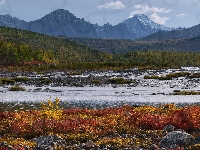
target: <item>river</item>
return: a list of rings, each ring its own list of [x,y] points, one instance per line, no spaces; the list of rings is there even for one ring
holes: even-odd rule
[[[62,103],[61,107],[68,108],[79,107],[86,108],[84,107],[100,109],[107,107],[113,107],[120,106],[125,104],[132,105],[157,105],[167,103],[174,103],[178,105],[191,105],[195,104],[200,103],[200,95],[170,95],[175,89],[177,90],[180,88],[160,87],[151,87],[147,86],[147,87],[142,86],[132,87],[125,87],[127,86],[117,87],[114,88],[110,85],[103,87],[95,87],[97,86],[92,87],[88,86],[84,87],[40,87],[43,88],[39,91],[33,91],[38,88],[31,86],[26,86],[26,91],[10,91],[0,86],[0,95],[1,111],[12,109],[28,109],[37,108],[39,103],[48,101],[47,99],[53,100],[58,97]],[[189,90],[200,90],[199,86]],[[45,91],[45,89],[49,89],[49,91]],[[156,95],[152,95],[153,92]],[[31,105],[28,107],[26,106]]]

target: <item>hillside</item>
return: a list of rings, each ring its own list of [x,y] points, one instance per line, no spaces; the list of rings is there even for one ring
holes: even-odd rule
[[[151,41],[131,40],[116,40],[110,39],[84,38],[69,38],[65,37],[69,40],[70,40],[89,46],[104,52],[113,53],[119,53],[123,52],[124,53],[128,52],[141,51],[146,51],[165,50],[183,52],[200,52],[200,44],[199,42],[200,36],[188,39],[164,40],[160,41]]]
[[[33,32],[17,29],[5,27],[0,27],[0,63],[3,64],[16,64],[28,62],[39,61],[45,63],[49,63],[64,62],[62,63],[71,62],[86,62],[103,61],[107,58],[108,54],[105,54],[83,45],[78,44],[74,42],[55,37],[47,36],[49,35],[40,34]]]
[[[168,50],[167,48],[170,46],[176,48],[181,46],[187,49],[196,47],[198,51],[199,37],[184,40],[156,42],[157,41],[150,42],[126,40],[112,40],[76,38],[81,41],[91,43],[96,46],[101,46],[102,49],[99,51],[94,48],[89,47],[82,44],[79,44],[64,37],[55,37],[28,31],[17,29],[5,27],[0,27],[0,70],[5,68],[10,67],[11,71],[22,70],[36,70],[40,71],[57,69],[61,70],[72,69],[110,69],[108,68],[117,69],[122,69],[135,67],[142,66],[150,66],[150,67],[155,65],[159,67],[196,66],[200,65],[200,53],[194,53],[176,52],[172,49]],[[107,51],[109,50],[111,54],[103,52],[100,51]],[[190,45],[186,45],[191,42],[194,47]],[[123,52],[125,53],[118,53]]]
[[[193,38],[199,36],[200,36],[200,24],[189,28],[181,30],[164,31],[159,31],[147,36],[143,38],[137,40],[144,41],[158,41],[167,40],[186,39]]]

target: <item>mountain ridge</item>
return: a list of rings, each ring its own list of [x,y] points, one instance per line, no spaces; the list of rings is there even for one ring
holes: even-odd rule
[[[105,24],[102,26],[92,24],[82,18],[82,19],[78,18],[67,10],[62,9],[58,9],[46,15],[39,19],[33,21],[27,22],[11,16],[10,15],[6,17],[6,15],[0,15],[0,26],[5,26],[15,28],[37,32],[43,34],[59,36],[59,35],[73,37],[101,38],[122,39],[137,39],[149,35],[153,33],[164,29],[165,30],[171,30],[171,28],[165,27],[161,25],[157,24],[150,20],[147,16],[143,15],[137,15],[132,18],[127,19],[120,23],[114,26],[109,24]],[[137,24],[138,32],[134,31],[134,27],[130,27],[130,19]],[[143,19],[147,19],[145,20],[141,20],[141,16],[143,16]],[[140,31],[141,29],[145,31],[141,32]],[[148,21],[149,23],[145,25]]]

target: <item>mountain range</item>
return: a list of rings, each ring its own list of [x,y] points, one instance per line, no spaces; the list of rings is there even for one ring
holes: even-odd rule
[[[71,13],[67,10],[62,9],[58,9],[46,15],[40,19],[33,21],[27,22],[11,16],[9,15],[0,15],[0,26],[4,26],[9,27],[26,30],[57,37],[75,41],[81,44],[106,52],[114,53],[123,52],[137,51],[142,50],[166,50],[181,51],[200,52],[200,45],[199,41],[200,33],[200,24],[189,28],[170,28],[156,23],[151,20],[145,15],[141,14],[137,14],[130,18],[129,18],[114,26],[108,23],[101,26],[97,24],[92,24],[88,22],[83,19],[78,18]]]
[[[146,16],[142,14],[137,14],[131,18],[129,18],[118,24],[114,26],[108,23],[101,26],[97,24],[92,24],[86,21],[82,18],[78,18],[71,13],[67,10],[62,9],[58,9],[46,15],[40,19],[33,21],[27,22],[11,16],[9,15],[0,15],[0,26],[4,26],[21,29],[36,32],[53,36],[57,36],[78,37],[96,38],[117,39],[136,39],[145,37],[159,31],[164,31],[164,32],[173,30],[175,28],[170,28],[156,23],[151,20]]]

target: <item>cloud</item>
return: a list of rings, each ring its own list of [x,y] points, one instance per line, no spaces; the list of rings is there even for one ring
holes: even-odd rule
[[[137,4],[139,5],[134,5],[134,7],[136,10],[131,12],[130,16],[128,17],[130,18],[134,16],[134,15],[139,13],[141,14],[150,13],[148,12],[155,13],[167,13],[171,12],[171,9],[160,8],[153,6],[155,7],[150,7],[147,5],[143,5]]]
[[[149,18],[153,21],[159,24],[164,25],[166,21],[170,19],[171,18],[164,17],[160,17],[157,13],[153,13],[152,16],[151,14]]]
[[[186,13],[181,13],[183,14],[178,14],[177,17],[180,18],[184,18],[188,16],[188,14]]]
[[[6,0],[0,0],[0,4],[6,4]]]
[[[107,4],[97,6],[98,9],[116,9],[120,10],[125,8],[125,6],[119,1],[115,1],[117,2],[105,3]]]

